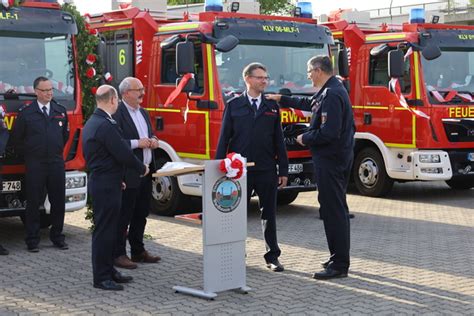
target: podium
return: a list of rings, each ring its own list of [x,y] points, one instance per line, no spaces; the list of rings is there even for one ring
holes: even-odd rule
[[[246,284],[245,244],[247,235],[247,188],[246,177],[236,180],[228,178],[219,170],[219,161],[210,160],[205,162],[204,166],[185,168],[173,174],[166,172],[156,172],[153,176],[175,175],[188,173],[203,172],[202,195],[203,210],[202,219],[203,249],[203,289],[195,289],[183,286],[173,286],[175,292],[188,294],[208,299],[214,299],[219,291],[236,290],[246,294],[250,289]]]

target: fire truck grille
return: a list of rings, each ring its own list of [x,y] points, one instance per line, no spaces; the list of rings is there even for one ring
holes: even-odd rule
[[[283,131],[284,139],[287,150],[288,151],[300,151],[307,150],[307,148],[308,147],[299,145],[296,141],[297,136],[301,134],[306,132],[308,128],[305,124],[286,124],[288,125],[283,125]]]
[[[462,119],[460,120],[446,120],[443,122],[445,131],[447,137],[450,142],[474,142],[474,120],[470,119]]]

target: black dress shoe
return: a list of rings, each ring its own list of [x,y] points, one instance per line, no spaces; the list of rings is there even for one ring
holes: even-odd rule
[[[9,253],[9,251],[2,246],[0,244],[0,255],[8,255]]]
[[[331,261],[329,258],[327,261],[321,262],[321,266],[325,269],[328,267],[331,262]]]
[[[353,213],[349,213],[348,215],[350,219],[356,218],[355,217],[355,215]]]
[[[103,290],[118,291],[123,290],[124,288],[123,286],[118,284],[112,280],[106,280],[99,283],[94,283],[93,287],[98,288]]]
[[[113,281],[115,281],[117,283],[128,283],[132,281],[134,277],[122,275],[120,272],[116,271],[115,271],[112,276]]]
[[[324,280],[336,278],[343,278],[348,276],[347,271],[340,271],[329,268],[326,268],[326,269],[320,272],[314,273],[312,277],[315,279]]]
[[[53,242],[54,247],[59,248],[57,249],[65,250],[69,249],[68,244],[65,242],[63,241],[59,241],[61,242]]]
[[[28,251],[34,253],[40,252],[39,251],[39,247],[36,245],[28,245],[27,248]]]
[[[284,271],[284,267],[283,266],[278,260],[279,259],[276,259],[270,262],[267,262],[267,268],[275,272],[280,272]]]

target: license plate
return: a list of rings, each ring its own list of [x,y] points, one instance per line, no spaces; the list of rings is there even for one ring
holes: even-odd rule
[[[21,181],[3,181],[2,190],[4,192],[10,192],[21,191]]]
[[[468,161],[474,162],[474,152],[470,152],[472,153],[468,153],[467,158]]]
[[[289,164],[288,171],[289,174],[297,174],[303,172],[303,164]]]

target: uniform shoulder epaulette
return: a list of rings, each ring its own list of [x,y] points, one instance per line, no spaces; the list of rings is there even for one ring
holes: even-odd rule
[[[59,103],[53,99],[51,102],[53,103],[62,109],[62,110],[67,111],[65,106],[60,103]]]
[[[106,118],[111,124],[116,125],[117,123],[113,118],[107,117]]]
[[[21,106],[18,111],[20,112],[24,110],[24,109],[28,107],[28,106],[26,103],[25,105]]]
[[[235,95],[233,96],[229,99],[227,100],[227,104],[229,104],[234,101],[240,97],[240,95]]]

